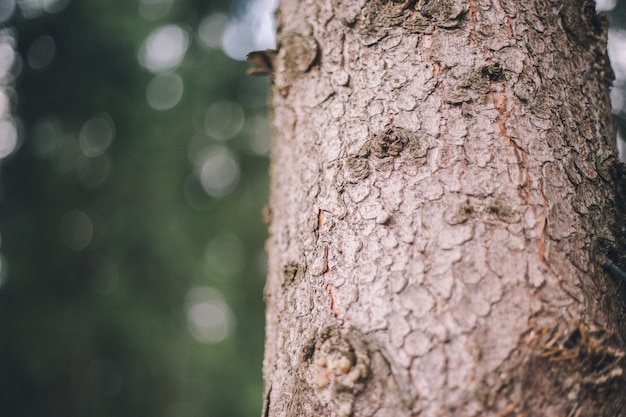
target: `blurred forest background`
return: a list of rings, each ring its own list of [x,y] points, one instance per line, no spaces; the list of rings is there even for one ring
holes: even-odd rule
[[[266,114],[267,79],[246,77],[246,52],[273,47],[272,1],[179,0],[0,0],[0,417],[159,417],[260,416],[262,400],[263,298],[266,229],[260,213],[267,201],[270,129]],[[626,1],[603,0],[597,4],[611,19],[611,56],[618,79],[612,93],[615,117],[626,128]]]
[[[166,416],[259,416],[261,412],[264,311],[262,294],[265,270],[263,246],[267,231],[261,216],[268,192],[269,125],[266,116],[267,79],[246,77],[245,52],[273,46],[256,44],[259,33],[271,31],[268,9],[266,22],[250,12],[259,5],[216,0],[0,0],[0,73],[1,79],[0,168],[0,417],[52,416]]]

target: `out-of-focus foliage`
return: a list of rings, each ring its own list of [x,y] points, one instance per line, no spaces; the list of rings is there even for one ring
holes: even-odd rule
[[[0,416],[22,417],[147,416],[179,417],[260,415],[262,391],[263,302],[265,226],[260,215],[267,198],[268,134],[265,103],[266,80],[245,77],[246,64],[226,57],[218,42],[233,6],[230,1],[154,0],[0,0],[0,17],[13,3],[14,9],[0,37],[14,46],[18,54],[4,83],[19,134],[18,149],[2,161],[0,173]]]

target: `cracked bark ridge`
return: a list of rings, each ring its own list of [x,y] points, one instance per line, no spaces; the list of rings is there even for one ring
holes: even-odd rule
[[[267,301],[267,336],[264,366],[267,416],[309,415],[383,417],[391,416],[620,415],[626,400],[623,374],[626,325],[619,284],[601,269],[607,255],[621,267],[626,266],[624,233],[614,219],[624,198],[626,171],[617,161],[607,86],[612,77],[606,54],[606,25],[585,0],[567,2],[498,0],[336,1],[283,0],[277,14],[278,44],[271,100],[274,129]]]

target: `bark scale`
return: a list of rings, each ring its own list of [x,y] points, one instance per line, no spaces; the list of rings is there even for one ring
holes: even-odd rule
[[[606,54],[606,26],[589,1],[446,0],[398,1],[282,0],[277,16],[278,48],[273,64],[272,99],[274,134],[271,185],[266,357],[264,364],[266,416],[559,416],[619,416],[624,404],[622,303],[617,282],[602,271],[601,263],[608,254],[619,263],[620,239],[615,223],[616,179],[623,170],[617,161],[608,93],[611,73]]]

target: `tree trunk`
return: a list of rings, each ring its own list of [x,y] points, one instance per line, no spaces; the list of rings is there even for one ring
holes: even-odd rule
[[[606,25],[591,1],[581,0],[439,0],[401,1],[282,0],[277,16],[278,50],[273,62],[272,103],[274,129],[267,298],[267,336],[264,372],[266,385],[265,416],[401,416],[620,416],[626,397],[622,381],[625,331],[620,283],[601,269],[606,257],[621,265],[622,231],[615,224],[619,194],[615,187],[624,171],[617,161],[608,90],[612,75],[606,54]]]

